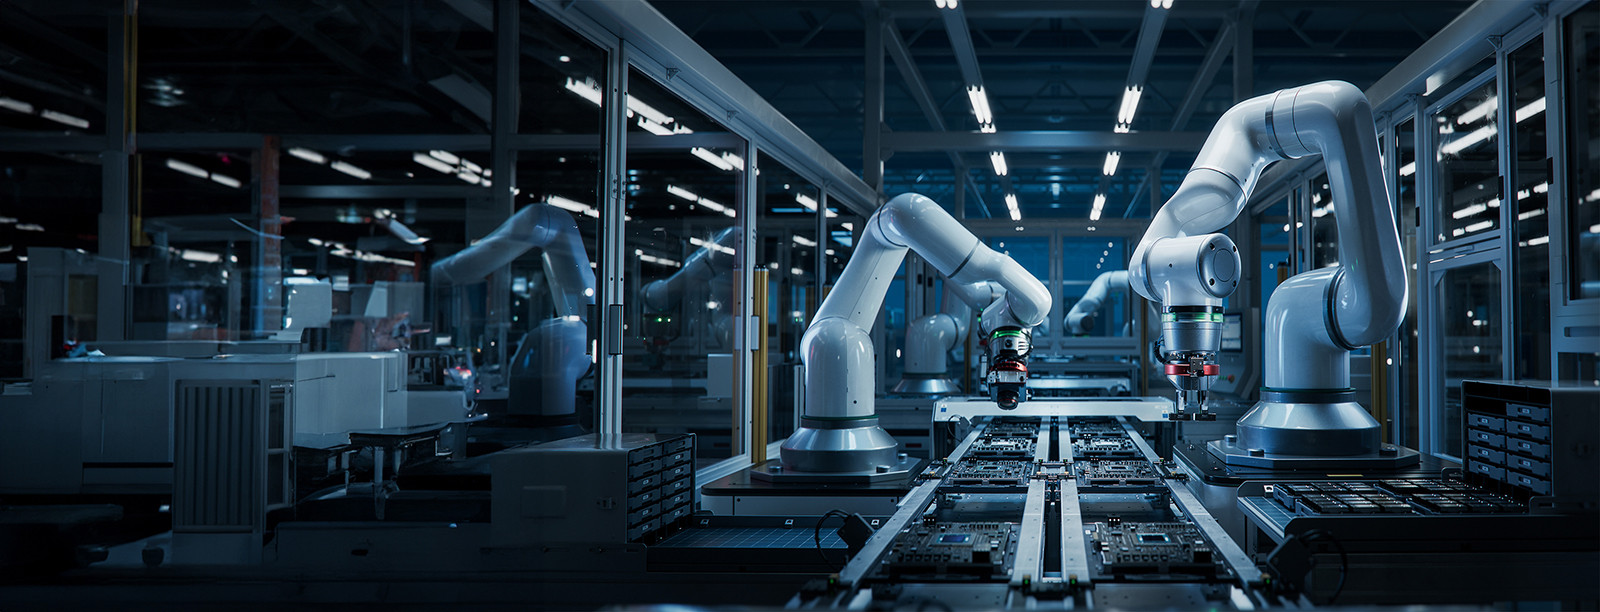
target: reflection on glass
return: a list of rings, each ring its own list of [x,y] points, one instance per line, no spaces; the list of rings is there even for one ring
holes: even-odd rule
[[[1434,207],[1434,242],[1444,242],[1490,231],[1499,226],[1501,199],[1497,147],[1498,137],[1496,125],[1497,112],[1496,83],[1491,79],[1440,111],[1432,118],[1435,135],[1434,160],[1437,164],[1436,203]]]
[[[629,77],[630,92],[639,107],[666,114],[697,131],[695,136],[722,138],[676,145],[680,135],[656,135],[633,124],[628,135],[625,250],[632,258],[627,269],[628,343],[623,352],[623,428],[625,432],[696,433],[700,466],[744,452],[731,427],[739,410],[736,390],[741,387],[738,355],[734,349],[733,323],[744,306],[737,300],[743,227],[738,215],[745,173],[744,142],[636,70]]]
[[[1289,268],[1289,252],[1291,241],[1291,228],[1289,220],[1289,199],[1285,197],[1264,211],[1261,216],[1261,222],[1258,227],[1258,239],[1260,268],[1258,272],[1259,298],[1258,307],[1264,312],[1270,297],[1280,282],[1293,274]]]
[[[1126,274],[1125,240],[1121,238],[1109,239],[1064,237],[1062,241],[1062,267],[1063,279],[1060,293],[1065,314],[1064,327],[1066,336],[1128,336],[1133,333],[1130,305],[1133,301]],[[1017,239],[1007,239],[1008,243]]]
[[[1519,378],[1550,379],[1550,354],[1549,235],[1547,147],[1545,99],[1543,38],[1536,37],[1508,56],[1512,108],[1516,109],[1512,134],[1513,158],[1512,179],[1515,215],[1513,225],[1517,243],[1515,275],[1515,327],[1516,357],[1512,374]]]
[[[1336,213],[1327,175],[1323,173],[1312,179],[1310,186],[1310,198],[1309,207],[1311,219],[1311,268],[1332,267],[1338,265]]]
[[[801,364],[800,341],[818,304],[816,272],[817,258],[822,246],[817,239],[817,221],[820,191],[796,173],[773,159],[763,156],[757,178],[757,190],[762,199],[757,211],[758,244],[760,255],[757,263],[768,268],[767,305],[767,368],[768,441],[783,440],[793,432],[797,412],[795,393],[804,381],[797,367]]]
[[[1418,447],[1420,417],[1419,382],[1422,365],[1418,359],[1418,297],[1419,278],[1417,260],[1417,227],[1418,213],[1416,187],[1416,123],[1414,119],[1406,119],[1395,127],[1398,170],[1397,195],[1398,218],[1408,278],[1408,310],[1399,330],[1400,353],[1399,378],[1402,382],[1401,414],[1403,436],[1401,443],[1413,449]]]
[[[1461,422],[1461,383],[1466,380],[1502,379],[1501,307],[1501,273],[1493,262],[1484,262],[1448,270],[1436,290],[1435,312],[1441,362],[1439,366],[1443,379],[1437,383],[1443,385],[1441,419],[1431,425],[1442,437],[1440,451],[1452,457],[1462,457]]]
[[[520,12],[521,21],[520,36],[521,54],[519,62],[521,89],[517,128],[519,132],[533,134],[599,134],[603,129],[603,115],[597,112],[602,100],[601,91],[607,79],[607,59],[605,51],[568,29],[545,11],[527,5]]]
[[[838,279],[849,259],[856,237],[863,231],[865,218],[835,206],[830,206],[828,210],[827,227],[828,234],[823,251],[826,262],[827,286],[831,287]]]
[[[1568,223],[1567,252],[1571,298],[1600,298],[1600,74],[1600,5],[1591,3],[1565,18],[1567,84],[1566,119],[1569,147],[1567,168],[1569,189],[1566,203]]]
[[[1041,236],[1013,236],[1001,238],[986,238],[985,243],[996,251],[1009,256],[1036,278],[1046,280],[1050,279],[1050,238]],[[1050,345],[1052,323],[1047,317],[1044,322],[1033,330],[1033,342],[1036,347],[1045,347]],[[1102,264],[1123,266],[1108,256]]]

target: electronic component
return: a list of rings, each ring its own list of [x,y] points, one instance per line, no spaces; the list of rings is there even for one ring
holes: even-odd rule
[[[957,463],[947,477],[945,482],[950,485],[959,486],[1018,487],[1025,486],[1035,473],[1036,465],[1030,461],[966,459]]]
[[[981,459],[1012,459],[1029,460],[1033,459],[1035,452],[1036,439],[1029,437],[985,437],[974,442],[966,456],[970,458]]]
[[[1124,437],[1086,437],[1082,438],[1074,437],[1073,442],[1073,458],[1105,459],[1124,458],[1140,458],[1140,452],[1131,439]]]
[[[1093,523],[1086,528],[1086,540],[1090,555],[1092,570],[1099,579],[1153,574],[1199,576],[1215,576],[1219,571],[1220,558],[1194,525],[1183,523],[1122,523]]]
[[[1106,461],[1077,461],[1073,467],[1079,489],[1092,488],[1147,488],[1161,485],[1161,476],[1150,462],[1143,460],[1110,460]]]
[[[1074,438],[1085,437],[1127,437],[1126,432],[1120,424],[1113,420],[1099,419],[1091,420],[1074,420],[1069,425],[1069,430]]]
[[[924,523],[903,529],[877,570],[878,578],[930,582],[961,582],[1006,579],[1015,560],[1018,530],[1016,523]]]
[[[985,438],[1015,437],[1037,438],[1039,430],[1039,424],[1035,422],[998,421],[988,425],[984,432]]]
[[[1441,479],[1398,479],[1378,481],[1315,482],[1293,482],[1274,485],[1272,493],[1275,500],[1285,508],[1300,515],[1389,514],[1472,514],[1523,513],[1527,508],[1512,498],[1492,493],[1461,482]]]

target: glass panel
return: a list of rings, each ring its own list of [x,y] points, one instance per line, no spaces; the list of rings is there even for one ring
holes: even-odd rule
[[[739,358],[733,347],[734,323],[743,306],[737,298],[742,269],[740,254],[744,229],[737,213],[743,193],[745,142],[637,71],[630,72],[629,91],[645,114],[660,113],[695,131],[694,143],[677,146],[683,135],[656,135],[634,122],[629,126],[627,166],[628,188],[625,251],[633,256],[626,269],[630,339],[623,356],[623,428],[625,432],[696,433],[699,465],[704,465],[742,453],[742,440],[734,439],[732,425],[739,412],[737,398]]]
[[[1291,240],[1291,226],[1289,222],[1290,199],[1286,197],[1262,212],[1258,229],[1259,257],[1260,267],[1258,274],[1259,296],[1258,307],[1264,313],[1272,294],[1280,283],[1292,275],[1289,265],[1289,252]]]
[[[1497,148],[1496,107],[1496,83],[1491,79],[1439,111],[1433,118],[1433,128],[1436,132],[1434,155],[1437,164],[1436,199],[1434,218],[1435,243],[1467,237],[1497,228],[1499,223],[1500,179]]]
[[[1419,272],[1417,262],[1418,213],[1416,175],[1416,123],[1414,119],[1408,119],[1396,125],[1396,147],[1398,162],[1397,202],[1399,228],[1408,277],[1408,311],[1399,329],[1400,349],[1399,378],[1403,386],[1400,409],[1402,424],[1402,444],[1411,448],[1418,448],[1420,415],[1419,382],[1422,365],[1418,358],[1418,334]]]
[[[1461,430],[1461,385],[1464,380],[1502,379],[1501,312],[1501,272],[1492,261],[1464,266],[1446,271],[1436,290],[1436,314],[1438,321],[1441,381],[1435,382],[1442,385],[1439,396],[1443,398],[1441,420],[1431,423],[1442,446],[1435,450],[1453,457],[1460,457],[1462,449]]]
[[[757,175],[757,188],[762,200],[757,212],[759,256],[758,265],[764,265],[769,271],[767,306],[768,337],[767,366],[767,397],[770,408],[768,440],[781,440],[793,433],[797,407],[794,399],[797,388],[802,385],[800,341],[818,304],[816,269],[819,244],[817,240],[818,189],[781,163],[763,155]]]
[[[1041,236],[1012,236],[1001,238],[985,238],[985,243],[998,252],[1008,255],[1030,273],[1042,281],[1048,282],[1050,278],[1050,238]],[[1033,330],[1034,345],[1039,346],[1047,346],[1050,337],[1051,321],[1047,320]],[[1117,260],[1106,257],[1106,263],[1116,265]],[[1127,261],[1124,256],[1120,261]]]
[[[1565,19],[1567,68],[1566,131],[1569,140],[1567,208],[1569,278],[1570,296],[1575,299],[1600,297],[1600,74],[1600,6],[1592,3]]]
[[[49,329],[62,329],[62,340],[78,342],[95,339],[97,318],[97,267],[92,258],[98,247],[98,216],[102,206],[102,171],[98,156],[0,153],[0,264],[0,379],[21,379],[34,360],[50,359],[50,335],[36,336],[34,345],[26,345],[27,335]],[[53,287],[30,288],[26,282],[32,264],[41,272],[46,269],[45,260],[72,264],[65,272],[70,280],[61,281],[58,275]],[[50,291],[64,294],[65,311],[27,313],[27,290]],[[58,258],[40,251],[47,248],[68,251]],[[64,316],[60,327],[52,326],[52,316]]]
[[[1311,269],[1337,266],[1337,230],[1333,200],[1327,176],[1324,172],[1311,180],[1310,187],[1310,198],[1309,207],[1311,218]]]
[[[596,111],[600,105],[607,71],[607,57],[605,51],[569,30],[544,11],[525,5],[520,12],[522,24],[520,35],[522,53],[519,64],[521,85],[518,132],[538,134],[598,134],[603,131],[604,116]],[[632,117],[631,122],[638,122],[642,118]]]
[[[831,287],[838,279],[848,261],[856,238],[864,228],[865,218],[850,212],[838,206],[829,206],[828,211],[828,236],[824,251],[826,262],[827,286]]]
[[[1549,186],[1545,104],[1543,38],[1537,37],[1508,56],[1512,101],[1511,108],[1515,109],[1512,143],[1514,150],[1512,177],[1516,215],[1513,222],[1517,242],[1515,276],[1515,315],[1516,356],[1513,373],[1517,378],[1551,379],[1549,244],[1548,190]]]
[[[267,244],[281,255],[266,265],[256,262],[255,247],[264,223],[253,214],[252,189],[259,152],[237,151],[205,152],[146,151],[138,157],[141,227],[148,238],[148,248],[138,249],[131,290],[129,339],[155,340],[264,339],[282,326],[281,264],[282,240]]]
[[[1093,337],[1128,336],[1133,334],[1130,290],[1125,273],[1127,258],[1125,240],[1121,238],[1108,239],[1063,237],[1062,242],[1062,285],[1060,294],[1066,318],[1064,322],[1065,336],[1089,336]],[[1082,301],[1098,278],[1114,271],[1122,271],[1120,282],[1108,284],[1103,292],[1093,298],[1099,302],[1097,307]],[[1007,239],[1008,244],[1018,239]],[[1081,305],[1081,310],[1074,310]]]
[[[170,18],[155,7],[145,7],[138,22],[137,47],[139,85],[137,119],[140,132],[335,133],[370,134],[399,133],[487,133],[492,104],[494,38],[487,30],[460,18],[446,6],[409,2],[343,3],[320,10],[281,6],[260,8],[260,15],[248,16],[220,13],[189,18]]]

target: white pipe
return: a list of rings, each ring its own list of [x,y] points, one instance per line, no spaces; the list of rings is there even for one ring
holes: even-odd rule
[[[594,274],[575,221],[565,210],[543,203],[535,203],[523,208],[480,241],[453,255],[437,262],[431,267],[431,279],[439,284],[461,284],[479,281],[507,265],[532,248],[542,248],[541,258],[559,317],[588,317],[588,305],[594,303]]]
[[[1280,91],[1245,101],[1225,113],[1212,131],[1184,182],[1153,220],[1130,262],[1130,286],[1146,298],[1172,305],[1219,305],[1225,294],[1201,282],[1191,272],[1207,234],[1227,226],[1242,210],[1263,168],[1275,161],[1320,153],[1325,160],[1338,224],[1339,268],[1303,273],[1279,286],[1267,308],[1267,387],[1321,389],[1348,387],[1347,350],[1383,340],[1401,323],[1407,300],[1406,274],[1392,208],[1384,181],[1370,104],[1360,90],[1346,82],[1328,81]],[[1337,360],[1344,366],[1325,367],[1311,363]]]
[[[641,291],[644,304],[653,310],[664,311],[674,309],[682,298],[684,288],[692,283],[703,283],[732,270],[736,263],[738,240],[742,235],[738,227],[729,227],[718,233],[706,244],[686,258],[679,270],[667,278],[653,281],[645,285]]]
[[[1087,327],[1092,325],[1092,320],[1112,289],[1125,290],[1128,286],[1128,272],[1124,270],[1106,272],[1096,277],[1084,294],[1073,306],[1066,317],[1066,325],[1072,334],[1087,334]],[[1083,322],[1087,319],[1091,320],[1088,326]]]
[[[1035,327],[1043,321],[1050,308],[1051,298],[1043,284],[1010,258],[987,247],[932,200],[922,195],[905,193],[890,200],[869,219],[857,248],[802,339],[802,357],[806,367],[806,417],[863,418],[875,415],[873,395],[876,387],[873,346],[867,332],[876,320],[889,285],[908,249],[915,251],[958,286],[992,279],[1005,290],[1004,296],[985,305],[981,323],[984,335],[1002,326]]]

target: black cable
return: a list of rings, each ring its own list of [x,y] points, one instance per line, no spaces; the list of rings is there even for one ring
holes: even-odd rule
[[[843,563],[835,569],[833,563],[826,555],[820,541],[820,531],[825,521],[830,518],[837,517],[843,519],[847,519],[851,516],[850,513],[837,509],[829,511],[819,518],[814,528],[814,541],[817,552],[827,566],[831,569],[838,571],[843,569]]]
[[[1308,552],[1308,557],[1312,552],[1309,544],[1320,541],[1324,541],[1333,545],[1339,554],[1341,563],[1340,568],[1339,579],[1333,592],[1324,605],[1331,605],[1341,593],[1345,585],[1348,573],[1348,559],[1346,551],[1342,544],[1332,533],[1322,529],[1312,529],[1291,537],[1296,538],[1306,545]]]

